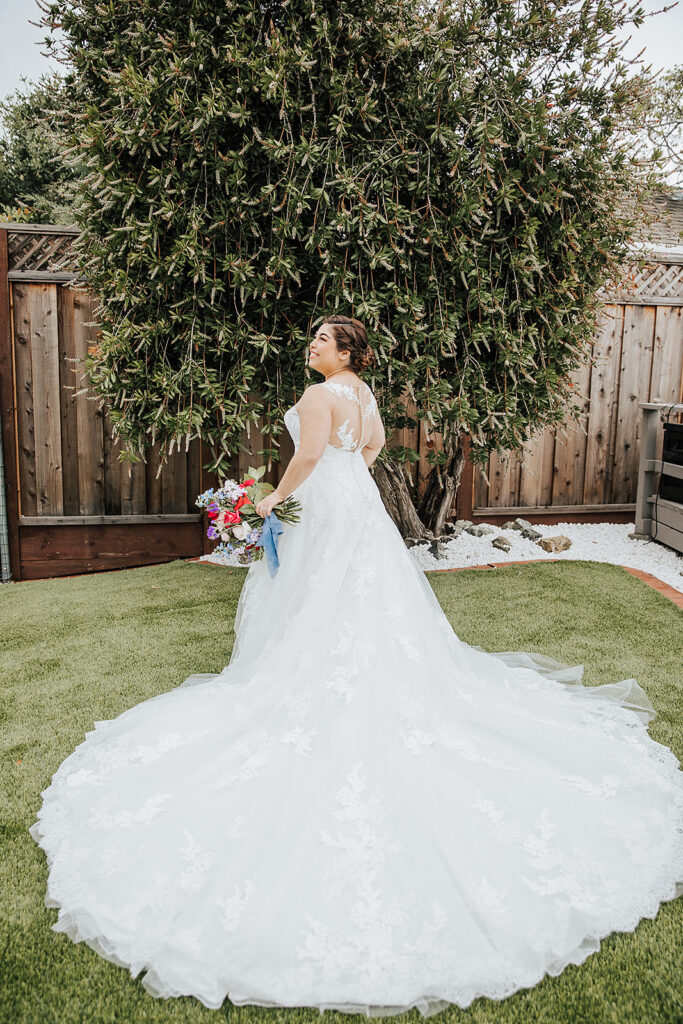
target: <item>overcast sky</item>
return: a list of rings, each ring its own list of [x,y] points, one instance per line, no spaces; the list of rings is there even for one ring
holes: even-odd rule
[[[0,0],[0,98],[19,88],[26,92],[26,85],[20,78],[25,75],[31,81],[37,81],[43,72],[65,70],[61,64],[40,54],[46,50],[42,41],[47,33],[46,29],[28,22],[40,20],[41,12],[35,0]],[[683,61],[681,42],[683,38],[683,2],[653,17],[648,17],[639,29],[634,29],[626,54],[633,56],[645,46],[644,58],[652,65],[652,71],[665,70]],[[646,12],[654,12],[671,5],[666,2],[654,3],[650,0],[646,0],[642,5]]]

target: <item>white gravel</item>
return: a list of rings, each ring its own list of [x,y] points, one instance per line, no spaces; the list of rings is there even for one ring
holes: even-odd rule
[[[601,561],[639,569],[648,572],[683,593],[683,556],[658,541],[629,539],[628,534],[634,532],[634,523],[564,523],[552,525],[533,524],[533,529],[545,537],[561,535],[568,537],[571,542],[570,549],[555,553],[546,552],[535,542],[522,538],[519,531],[495,527],[495,532],[478,538],[464,532],[443,546],[448,558],[434,559],[427,545],[418,545],[410,551],[424,570],[463,567],[480,564],[528,559],[559,559]],[[511,547],[508,553],[492,546],[492,541],[502,535],[510,541]]]
[[[568,550],[556,553],[545,552],[536,542],[522,538],[519,531],[495,527],[495,531],[479,538],[464,532],[441,546],[446,557],[435,559],[425,543],[409,549],[417,564],[425,570],[467,567],[486,563],[538,559],[559,559],[601,561],[639,569],[648,572],[683,593],[683,556],[657,541],[629,539],[628,534],[634,531],[634,524],[592,523],[560,523],[555,525],[533,524],[533,529],[545,537],[563,534],[571,540],[571,546]],[[201,556],[200,560],[238,566],[242,565],[234,553],[227,558],[209,554]],[[510,540],[511,550],[507,553],[492,546],[492,541],[500,535]]]

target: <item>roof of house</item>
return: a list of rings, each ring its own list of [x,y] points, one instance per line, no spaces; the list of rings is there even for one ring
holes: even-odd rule
[[[646,249],[654,251],[683,255],[683,189],[674,191],[668,195],[663,194],[656,197],[649,203],[650,209],[657,214],[657,220],[649,226],[646,237],[634,243],[632,248],[636,250]]]

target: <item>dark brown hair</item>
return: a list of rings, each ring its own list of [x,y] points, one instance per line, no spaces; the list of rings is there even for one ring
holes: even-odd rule
[[[321,325],[330,325],[334,328],[333,332],[338,351],[350,350],[349,368],[356,373],[361,373],[376,362],[374,353],[369,344],[366,328],[359,320],[341,315],[334,315],[324,318]]]

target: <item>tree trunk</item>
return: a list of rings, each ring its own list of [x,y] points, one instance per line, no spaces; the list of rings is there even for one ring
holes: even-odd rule
[[[448,434],[444,447],[447,457],[444,465],[432,467],[423,496],[418,506],[417,513],[427,529],[432,531],[438,537],[443,535],[446,522],[452,514],[464,464],[465,457],[459,432],[454,430]]]
[[[404,539],[408,537],[415,537],[427,541],[435,539],[434,535],[419,518],[404,475],[397,464],[392,459],[382,463],[377,460],[372,464],[373,476],[381,495],[385,507]]]

